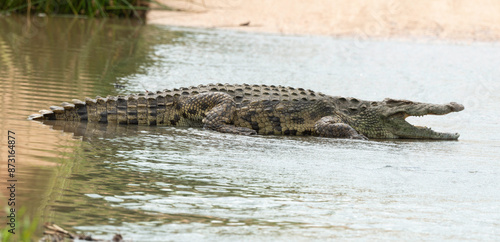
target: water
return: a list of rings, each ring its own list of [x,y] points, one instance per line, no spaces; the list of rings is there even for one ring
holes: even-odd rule
[[[388,240],[500,240],[500,165],[499,104],[500,46],[496,43],[461,43],[430,41],[371,40],[344,38],[293,36],[157,26],[142,26],[132,22],[62,18],[33,18],[28,23],[25,17],[0,17],[0,60],[2,163],[7,150],[6,137],[7,129],[16,131],[18,205],[26,207],[30,217],[40,217],[39,223],[53,222],[71,231],[93,234],[95,238],[110,239],[114,233],[121,233],[126,239],[135,241],[252,240],[312,240],[339,239]],[[25,120],[30,113],[75,98],[112,95],[202,84],[211,82],[273,84],[308,88],[328,94],[350,96],[368,100],[379,100],[388,97],[435,103],[458,102],[466,105],[464,111],[443,116],[411,118],[410,123],[431,126],[438,131],[462,133],[459,141],[443,142],[398,140],[376,141],[359,141],[310,137],[238,136],[191,128],[151,127],[94,125],[58,123],[47,125]],[[7,174],[2,168],[2,186],[7,185],[4,178]],[[2,189],[2,202],[6,195]]]

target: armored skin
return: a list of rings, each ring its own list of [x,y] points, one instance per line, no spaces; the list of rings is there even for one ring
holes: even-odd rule
[[[414,126],[404,120],[407,116],[442,115],[463,110],[463,106],[453,102],[441,105],[415,102],[404,100],[386,99],[382,101],[366,101],[347,97],[331,96],[305,89],[272,85],[226,84],[210,84],[192,87],[120,96],[97,97],[93,99],[87,98],[83,101],[74,99],[71,104],[65,102],[58,106],[53,106],[48,110],[41,110],[39,114],[30,115],[29,120],[60,120],[109,123],[124,125],[148,125],[190,127],[200,127],[221,132],[245,135],[311,135],[336,138],[367,139],[396,139],[400,138],[419,139],[454,140],[459,138],[459,133],[440,133],[425,127]]]

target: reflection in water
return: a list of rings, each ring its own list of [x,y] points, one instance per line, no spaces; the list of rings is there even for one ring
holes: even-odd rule
[[[128,85],[124,77],[141,72],[143,68],[151,64],[149,53],[152,43],[149,38],[156,33],[153,27],[144,32],[144,26],[136,22],[125,20],[67,18],[50,18],[11,16],[0,16],[0,86],[2,90],[0,110],[0,131],[3,135],[9,130],[16,132],[17,146],[17,174],[20,188],[17,195],[19,205],[27,206],[29,215],[43,218],[41,222],[51,220],[56,214],[49,205],[65,196],[65,181],[70,175],[74,166],[78,163],[75,153],[81,142],[48,130],[48,128],[26,120],[27,115],[39,109],[75,98],[89,96],[115,94],[122,92],[118,87]],[[165,43],[176,37],[176,33],[160,38]],[[5,154],[7,146],[2,144],[7,141],[1,139],[1,153]],[[66,208],[73,210],[78,209],[70,203]],[[6,177],[6,169],[1,169],[1,177]],[[5,180],[1,179],[0,184],[5,186]],[[0,215],[5,215],[2,208]]]
[[[224,134],[194,128],[182,129],[169,127],[125,126],[102,124],[65,124],[58,121],[45,121],[55,129],[73,133],[75,128],[86,142],[82,143],[78,169],[74,169],[66,183],[67,197],[52,205],[62,220],[71,218],[66,222],[81,230],[107,234],[117,232],[136,238],[161,240],[164,230],[174,237],[193,239],[212,234],[229,239],[244,235],[258,236],[262,230],[267,231],[266,238],[301,237],[305,238],[384,237],[379,235],[387,232],[387,223],[395,227],[390,234],[421,236],[422,220],[431,219],[428,223],[438,227],[439,232],[432,235],[437,237],[446,227],[438,225],[442,216],[446,217],[450,210],[432,206],[434,201],[454,206],[449,208],[463,210],[465,214],[454,214],[454,219],[466,222],[464,215],[475,210],[460,202],[464,191],[446,190],[455,184],[473,181],[491,193],[494,187],[486,185],[496,177],[495,173],[482,173],[481,178],[476,175],[485,166],[463,163],[460,159],[446,161],[446,157],[459,152],[459,142],[433,142],[440,145],[430,146],[425,142],[372,142],[301,137],[260,136],[250,137]],[[64,213],[76,198],[78,202],[78,212]],[[103,216],[83,216],[95,212]],[[473,221],[466,225],[478,229]],[[345,219],[354,220],[358,223],[346,223]],[[380,224],[379,219],[387,220],[385,224]],[[468,191],[466,197],[476,193]]]
[[[456,239],[495,240],[500,233],[500,195],[497,182],[500,171],[496,117],[500,115],[494,107],[500,91],[493,80],[476,81],[480,75],[499,76],[498,46],[483,44],[461,45],[411,43],[340,40],[323,37],[297,37],[241,33],[225,31],[167,28],[137,25],[128,21],[60,18],[34,18],[29,28],[25,18],[0,17],[0,84],[2,88],[0,124],[2,133],[12,129],[18,134],[20,203],[28,207],[32,215],[41,217],[41,222],[51,221],[71,230],[78,230],[109,239],[114,232],[122,233],[126,239],[139,241],[200,240],[373,239],[377,240],[419,238],[427,240]],[[463,138],[457,142],[357,141],[313,137],[239,136],[192,128],[125,126],[62,122],[42,123],[27,121],[26,117],[34,111],[72,99],[194,85],[211,82],[234,83],[264,83],[305,87],[331,94],[378,100],[387,97],[400,97],[427,102],[465,101],[466,110],[458,115],[425,120],[424,124],[460,131]],[[6,147],[2,142],[2,155]]]

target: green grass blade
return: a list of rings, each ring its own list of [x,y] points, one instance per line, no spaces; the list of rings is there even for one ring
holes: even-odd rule
[[[66,0],[66,1],[68,4],[70,8],[74,15],[78,15],[78,11],[76,9],[73,5],[71,0]]]

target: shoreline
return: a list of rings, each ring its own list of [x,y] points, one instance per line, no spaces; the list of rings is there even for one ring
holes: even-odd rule
[[[308,2],[297,0],[223,0],[158,0],[161,3],[177,11],[154,10],[154,6],[147,15],[147,23],[188,27],[197,27],[230,29],[253,32],[279,33],[287,35],[316,35],[342,37],[362,37],[383,39],[387,38],[406,39],[427,39],[481,41],[491,42],[500,40],[500,3],[493,0],[480,0],[473,2],[465,0],[450,1],[446,0],[424,0],[416,3],[409,0],[394,1],[358,0],[347,2],[336,0],[312,0]]]

